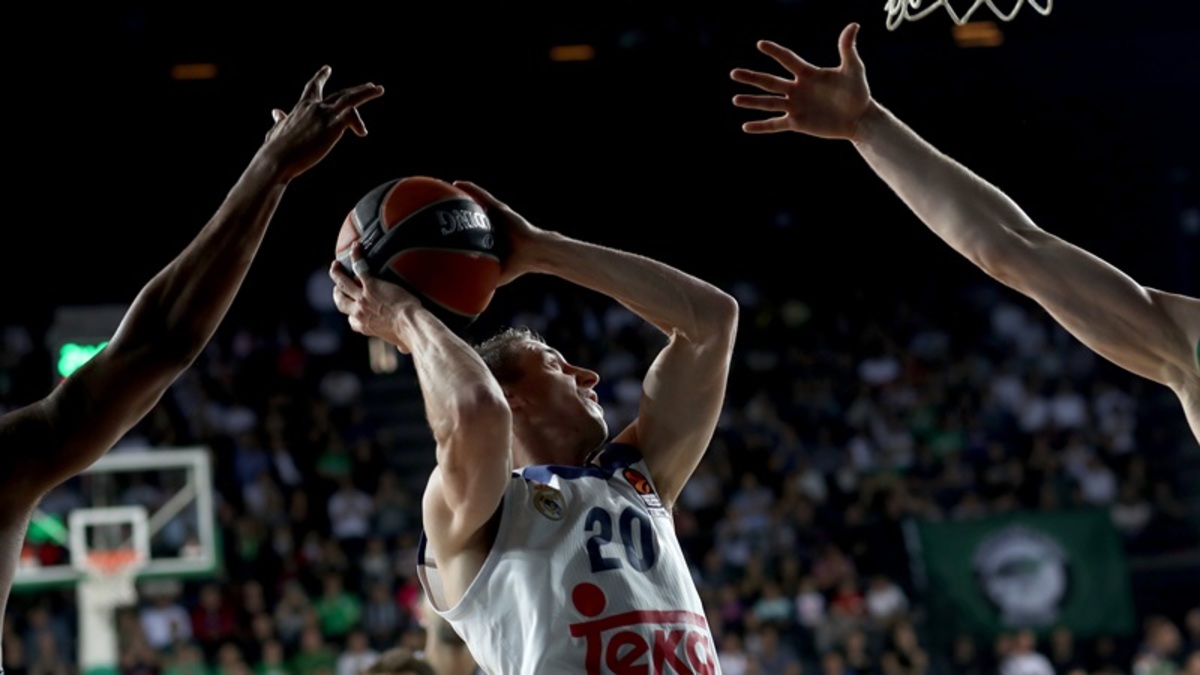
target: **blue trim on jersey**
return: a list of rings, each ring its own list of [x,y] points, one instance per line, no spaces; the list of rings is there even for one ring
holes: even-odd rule
[[[552,476],[558,476],[567,479],[575,479],[589,477],[606,479],[612,475],[595,466],[585,466],[535,465],[519,470],[519,475],[528,480],[541,483],[550,483]]]
[[[566,479],[574,479],[590,477],[607,480],[617,471],[628,467],[642,459],[640,451],[634,446],[621,443],[610,443],[598,456],[597,463],[584,466],[546,465],[537,465],[526,467],[515,472],[527,480],[548,484],[554,475]]]
[[[418,566],[425,565],[425,554],[427,542],[427,538],[423,527],[419,536],[418,548],[416,557]],[[0,675],[3,675],[1,671]]]
[[[590,477],[606,480],[619,470],[627,468],[642,459],[641,453],[635,446],[622,443],[609,443],[597,458],[597,463],[584,466],[549,465],[536,465],[514,470],[513,477],[521,477],[525,480],[548,484],[553,476],[558,476],[565,479],[574,479]],[[417,565],[425,565],[427,538],[423,528],[418,539]]]

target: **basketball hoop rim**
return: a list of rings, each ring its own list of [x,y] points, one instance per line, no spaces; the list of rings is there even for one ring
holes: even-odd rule
[[[99,576],[116,576],[134,573],[143,567],[146,561],[145,556],[133,548],[118,549],[98,551],[90,551],[85,555],[86,560],[85,567],[88,573]]]

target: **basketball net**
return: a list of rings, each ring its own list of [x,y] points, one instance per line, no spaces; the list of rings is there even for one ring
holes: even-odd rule
[[[1013,3],[1011,11],[1006,12],[998,7],[994,0],[973,0],[973,4],[962,14],[957,13],[948,0],[932,0],[925,6],[925,0],[885,0],[885,10],[887,14],[887,29],[893,31],[905,20],[916,21],[943,7],[954,23],[960,25],[967,23],[971,17],[981,6],[986,5],[1002,21],[1012,21],[1027,0],[1008,0]],[[1052,8],[1053,0],[1028,0],[1028,4],[1036,11],[1044,16],[1049,15]]]
[[[118,548],[120,549],[88,551],[86,558],[86,582],[88,594],[97,605],[110,608],[135,604],[137,600],[136,583],[136,575],[144,565],[146,559],[134,548]]]

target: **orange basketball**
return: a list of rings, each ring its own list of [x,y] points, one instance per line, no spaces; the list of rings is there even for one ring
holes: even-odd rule
[[[419,297],[425,306],[453,329],[465,328],[481,314],[491,301],[499,279],[502,256],[498,240],[484,209],[469,194],[447,182],[424,176],[413,176],[388,181],[363,196],[343,221],[336,245],[336,257],[349,272],[351,245],[361,240],[370,272],[374,275],[402,286]]]

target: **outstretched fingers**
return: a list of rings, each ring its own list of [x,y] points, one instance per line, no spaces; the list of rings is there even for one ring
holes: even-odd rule
[[[735,81],[757,87],[766,91],[777,94],[784,94],[793,83],[792,81],[773,75],[736,67],[729,75]]]
[[[742,125],[743,131],[756,134],[767,133],[774,133],[786,131],[789,128],[786,115],[763,120],[747,122]]]
[[[800,57],[791,50],[769,40],[761,40],[756,44],[759,50],[774,59],[795,76],[799,77],[817,70],[817,68]]]
[[[384,88],[372,83],[368,83],[344,90],[331,97],[337,123],[347,125],[360,137],[367,135],[367,128],[357,108],[364,103],[380,96],[384,93]]]
[[[859,30],[859,24],[855,23],[851,23],[844,28],[839,38],[839,52],[842,62],[842,68],[853,71],[858,71],[863,69],[863,63],[857,51],[856,41]]]
[[[381,96],[384,92],[384,87],[372,83],[368,83],[345,89],[331,96],[331,103],[336,108],[357,107],[370,100]]]
[[[321,67],[313,77],[309,80],[304,89],[301,96],[301,101],[309,101],[313,102],[320,101],[323,97],[323,88],[331,73],[331,67],[327,65]]]
[[[362,137],[367,135],[367,129],[359,111],[355,108],[351,107],[343,110],[337,113],[336,120],[337,124],[344,124],[350,127],[358,137]]]
[[[740,94],[733,97],[733,104],[739,107],[757,110],[770,111],[778,112],[787,110],[787,98],[776,96],[752,95],[742,95]]]

